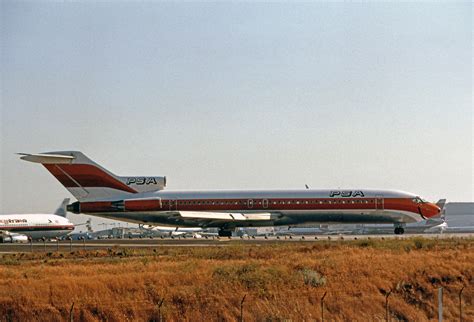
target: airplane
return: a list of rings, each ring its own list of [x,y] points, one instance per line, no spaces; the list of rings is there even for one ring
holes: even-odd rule
[[[26,242],[30,239],[44,239],[57,238],[68,234],[74,230],[74,225],[66,217],[66,208],[69,203],[70,199],[66,198],[53,214],[10,214],[0,215],[0,239],[4,242]]]
[[[325,190],[319,189],[283,190],[244,190],[178,191],[166,190],[166,176],[118,176],[105,169],[78,151],[60,151],[35,154],[19,153],[22,160],[42,164],[78,201],[67,206],[67,211],[140,224],[185,227],[219,228],[219,236],[230,237],[236,227],[277,226],[292,226],[304,224],[333,223],[389,223],[393,224],[395,234],[403,234],[406,223],[421,221],[437,215],[442,211],[436,204],[426,201],[415,194],[396,190],[344,189]]]
[[[197,238],[201,238],[204,234],[205,236],[214,235],[213,233],[204,232],[204,229],[199,227],[169,227],[165,226],[145,225],[140,225],[139,227],[145,230],[150,231],[155,231],[163,234],[172,237],[191,236]]]

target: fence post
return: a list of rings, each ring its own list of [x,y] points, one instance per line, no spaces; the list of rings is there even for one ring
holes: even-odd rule
[[[46,238],[43,238],[44,250],[45,253],[46,251]]]
[[[70,252],[72,252],[72,239],[73,238],[69,237],[70,245]]]
[[[247,294],[245,294],[242,299],[240,303],[240,317],[239,321],[242,322],[244,321],[243,316],[243,304],[245,300]]]
[[[327,294],[327,290],[322,297],[320,301],[321,309],[321,322],[324,322],[324,300]]]
[[[459,313],[460,319],[459,317],[460,322],[462,322],[462,293],[465,287],[466,286],[463,286],[460,291],[459,294]]]
[[[158,321],[160,322],[162,321],[161,312],[161,308],[164,301],[164,298],[162,298],[158,305]]]
[[[74,303],[73,301],[70,309],[69,312],[69,322],[73,322],[73,315]]]
[[[59,239],[57,239],[57,249],[55,250],[59,251]]]
[[[392,289],[390,289],[390,291],[385,295],[385,299],[386,313],[386,321],[389,322],[389,310],[388,299],[392,292]]]
[[[30,252],[33,252],[33,240],[30,236],[29,238],[30,246]]]
[[[439,288],[438,289],[438,321],[441,322],[443,321],[443,288],[441,287]]]
[[[86,250],[85,238],[83,236],[83,249]]]

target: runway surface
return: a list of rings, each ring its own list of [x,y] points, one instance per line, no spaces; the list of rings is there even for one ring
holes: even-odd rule
[[[114,247],[125,248],[175,247],[222,247],[239,244],[258,245],[277,243],[310,243],[326,241],[337,242],[374,239],[406,239],[418,237],[431,239],[468,238],[474,238],[474,233],[467,233],[463,234],[415,234],[393,235],[342,235],[282,236],[234,237],[230,238],[224,237],[219,238],[215,237],[202,238],[182,237],[173,239],[169,237],[165,238],[122,239],[85,240],[75,241],[53,241],[26,243],[6,243],[0,244],[0,253],[35,252],[44,252],[86,250],[110,248]]]

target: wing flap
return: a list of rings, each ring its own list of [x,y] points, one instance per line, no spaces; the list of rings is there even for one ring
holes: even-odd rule
[[[237,221],[260,221],[271,220],[271,213],[242,213],[228,212],[224,213],[214,212],[200,212],[178,211],[178,215],[184,219],[206,220],[213,221],[224,221],[228,222]]]

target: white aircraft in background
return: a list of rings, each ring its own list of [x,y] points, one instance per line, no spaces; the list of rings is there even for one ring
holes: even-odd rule
[[[162,226],[144,225],[140,225],[140,227],[146,230],[150,231],[154,231],[173,237],[190,236],[196,238],[200,238],[203,236],[210,236],[217,235],[217,233],[211,233],[205,232],[203,228],[195,227],[172,227]]]
[[[54,214],[10,214],[0,215],[0,239],[4,242],[26,242],[30,239],[47,239],[60,237],[68,234],[74,230],[74,225],[66,217],[66,208],[70,200],[70,199],[66,197]]]

